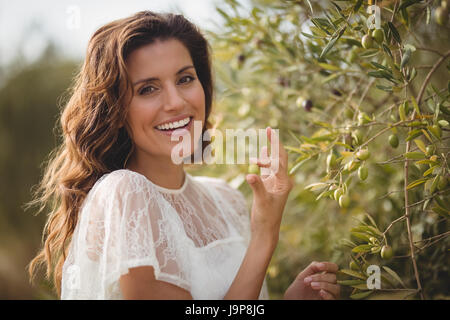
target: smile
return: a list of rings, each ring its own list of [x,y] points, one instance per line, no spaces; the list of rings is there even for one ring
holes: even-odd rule
[[[167,123],[160,125],[159,125],[154,128],[161,132],[166,134],[170,134],[176,130],[181,129],[188,129],[190,126],[192,122],[192,117],[185,117],[187,118],[178,121]]]

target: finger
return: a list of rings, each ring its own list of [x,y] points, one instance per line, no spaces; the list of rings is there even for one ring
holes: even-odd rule
[[[330,283],[335,284],[337,280],[336,278],[336,274],[332,273],[324,273],[322,274],[316,274],[309,276],[304,279],[304,283],[319,282],[326,282]]]
[[[255,174],[248,174],[246,177],[246,179],[253,192],[255,196],[259,196],[264,197],[264,195],[266,191],[261,179],[260,176],[259,176]]]
[[[268,126],[266,129],[271,147],[271,153],[270,157],[272,160],[272,168],[273,172],[274,172],[280,176],[285,173],[287,173],[287,165],[288,155],[279,138],[279,131],[275,130]]]
[[[338,271],[338,267],[336,264],[328,262],[320,262],[314,261],[310,263],[310,264],[303,272],[298,275],[300,276],[306,277],[323,271],[332,273],[336,273]]]
[[[317,290],[323,289],[323,290],[327,291],[335,296],[339,296],[340,291],[340,287],[339,285],[326,282],[311,282],[311,284],[310,284],[312,289]]]
[[[336,300],[336,299],[333,295],[328,292],[324,290],[320,290],[319,294],[320,294],[321,297],[325,300]]]
[[[254,158],[250,158],[250,164],[257,164],[259,167],[268,168],[272,165],[271,164],[270,160]]]

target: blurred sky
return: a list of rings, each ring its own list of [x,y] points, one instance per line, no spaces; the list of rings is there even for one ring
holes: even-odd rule
[[[98,27],[115,19],[128,16],[140,10],[167,11],[185,14],[190,20],[202,28],[215,29],[214,21],[218,22],[222,20],[215,10],[215,4],[220,3],[220,0],[132,0],[123,1],[91,0],[46,0],[32,1],[18,0],[14,1],[8,0],[0,0],[0,65],[8,63],[19,54],[21,47],[24,57],[28,60],[32,60],[37,57],[45,45],[47,38],[53,39],[66,55],[76,58],[83,58],[90,37]]]

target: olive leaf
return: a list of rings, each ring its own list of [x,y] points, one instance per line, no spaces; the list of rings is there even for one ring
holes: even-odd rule
[[[398,31],[392,22],[388,21],[387,23],[390,31],[391,31],[392,35],[397,43],[400,44],[401,44],[401,39],[400,35]]]
[[[325,57],[328,52],[332,49],[336,42],[342,35],[345,32],[346,28],[347,27],[344,27],[338,32],[336,36],[333,37],[325,47],[321,53],[319,59],[321,59]]]

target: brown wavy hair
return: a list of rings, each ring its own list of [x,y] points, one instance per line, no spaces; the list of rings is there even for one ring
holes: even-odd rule
[[[205,94],[205,117],[203,132],[212,126],[208,121],[211,110],[213,98],[213,83],[211,63],[211,48],[199,29],[184,17],[177,14],[142,11],[132,16],[114,21],[103,26],[94,33],[89,42],[85,60],[69,93],[70,97],[59,117],[61,144],[51,152],[45,164],[43,178],[35,188],[32,199],[25,207],[39,205],[37,214],[47,209],[49,212],[43,235],[43,247],[27,268],[32,282],[39,266],[46,265],[46,278],[53,282],[59,298],[61,291],[62,268],[68,252],[68,248],[78,219],[78,211],[88,193],[95,183],[102,175],[124,167],[135,146],[131,138],[131,130],[126,122],[127,108],[131,100],[133,90],[126,66],[127,57],[135,50],[156,40],[176,39],[183,43],[190,53],[196,72]],[[203,150],[208,144],[202,143]]]

